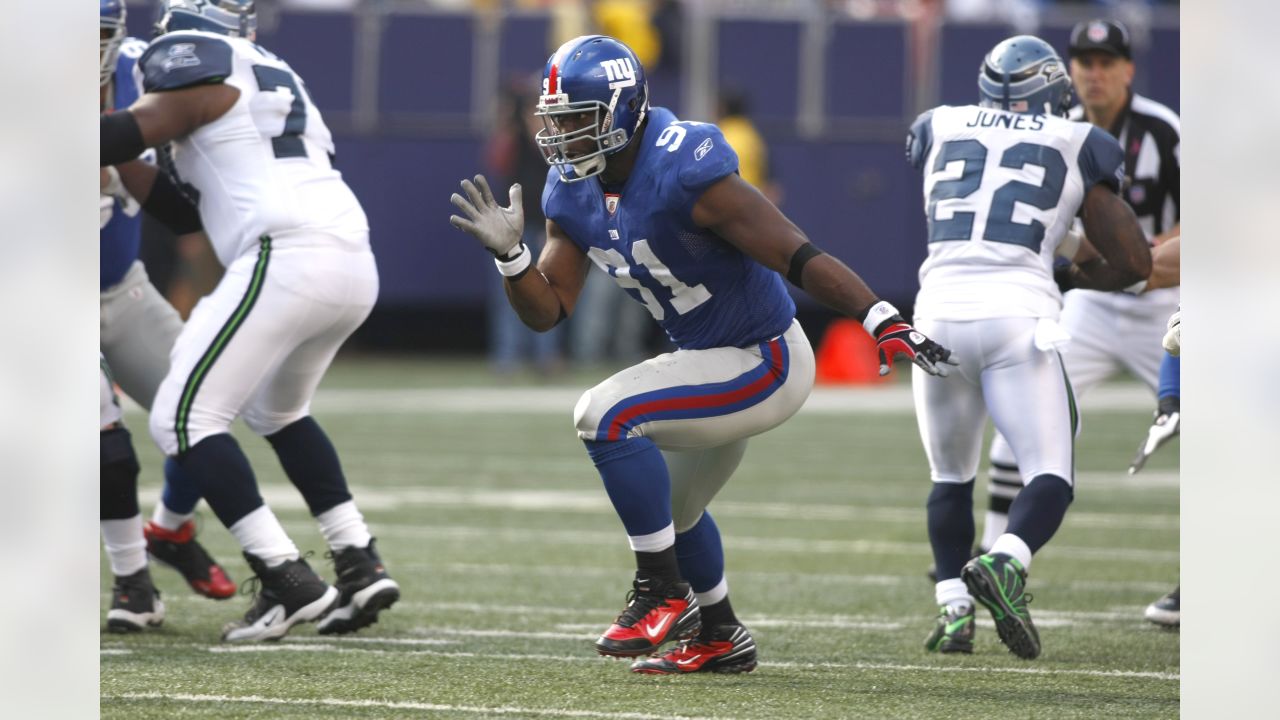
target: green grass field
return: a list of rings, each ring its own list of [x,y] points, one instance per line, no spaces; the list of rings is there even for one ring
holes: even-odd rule
[[[103,718],[326,718],[507,717],[644,718],[1172,718],[1179,713],[1179,635],[1144,622],[1141,610],[1178,581],[1177,445],[1162,450],[1135,479],[1123,472],[1151,417],[1140,389],[1113,385],[1084,400],[1077,498],[1060,533],[1036,559],[1029,585],[1045,651],[1035,662],[1009,655],[981,607],[975,653],[968,657],[932,656],[921,648],[935,615],[923,506],[931,484],[905,386],[866,393],[817,393],[805,410],[782,427],[752,440],[744,464],[711,507],[724,536],[734,606],[760,645],[761,666],[751,675],[664,677],[631,675],[625,663],[596,657],[590,643],[622,607],[633,569],[625,535],[571,426],[576,395],[606,373],[580,373],[547,386],[496,382],[476,363],[349,359],[334,367],[313,408],[339,448],[348,477],[389,569],[403,587],[403,599],[376,624],[352,636],[329,639],[302,625],[279,644],[225,647],[218,642],[220,627],[247,609],[248,596],[218,603],[195,596],[168,568],[153,569],[169,612],[163,627],[137,636],[101,635],[101,709]],[[264,442],[237,428],[268,500],[300,547],[331,578],[320,534]],[[250,574],[233,539],[202,505],[202,540],[241,584]],[[160,486],[160,459],[146,435],[144,415],[127,414],[144,467],[141,496],[148,515]],[[112,576],[103,556],[101,581],[104,628]],[[974,505],[985,508],[984,477]]]

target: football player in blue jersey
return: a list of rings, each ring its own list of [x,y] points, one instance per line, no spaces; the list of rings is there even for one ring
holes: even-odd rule
[[[465,194],[451,197],[463,215],[449,218],[452,224],[476,237],[494,256],[513,308],[530,328],[547,331],[572,313],[591,263],[608,273],[634,299],[644,305],[678,348],[618,373],[584,393],[575,408],[575,424],[626,532],[638,566],[626,608],[594,644],[599,654],[618,657],[650,656],[670,640],[683,640],[673,650],[634,661],[631,669],[638,673],[747,672],[757,666],[755,643],[730,606],[719,531],[706,507],[741,462],[748,438],[777,426],[798,411],[813,387],[814,358],[781,275],[841,313],[858,318],[878,342],[882,375],[896,355],[905,355],[927,373],[945,375],[951,353],[917,331],[843,263],[818,249],[778,209],[738,175],[737,156],[715,125],[678,120],[668,109],[650,106],[644,70],[631,49],[612,38],[593,34],[568,41],[547,60],[537,112],[545,124],[536,137],[551,167],[542,198],[548,241],[535,267],[522,238],[521,187],[511,186],[509,207],[499,206],[483,176],[461,182]]]
[[[179,192],[169,177],[151,164],[140,160],[102,169],[103,183],[101,198],[104,223],[100,233],[100,349],[123,391],[148,410],[169,367],[169,353],[183,324],[178,314],[152,285],[138,256],[141,231],[141,209],[154,216],[178,235],[201,233],[200,217],[193,204]],[[184,481],[177,463],[165,463],[165,489],[151,521],[142,526],[136,500],[137,462],[123,426],[102,433],[103,461],[100,476],[104,486],[103,497],[134,496],[129,527],[135,522],[144,534],[148,551],[159,561],[178,570],[195,592],[212,599],[232,597],[237,587],[195,538],[194,509],[200,498],[192,483]],[[147,43],[125,36],[126,9],[123,0],[100,0],[100,110],[107,114],[127,107],[139,96],[132,72]],[[112,533],[122,532],[123,520],[112,525]]]

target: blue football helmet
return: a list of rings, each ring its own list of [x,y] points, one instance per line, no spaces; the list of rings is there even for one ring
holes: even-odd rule
[[[126,9],[124,0],[100,0],[100,86],[106,86],[114,73],[120,48],[126,36]]]
[[[541,93],[535,114],[543,119],[544,129],[536,133],[536,142],[549,165],[557,168],[566,182],[579,181],[603,172],[607,156],[618,152],[627,146],[641,125],[649,108],[647,84],[643,68],[633,51],[621,42],[607,36],[590,35],[576,38],[565,43],[550,57],[544,69]]]
[[[256,34],[256,10],[254,0],[163,0],[160,10],[160,18],[155,25],[156,36],[180,30],[197,30],[253,40]]]
[[[980,105],[1021,113],[1066,116],[1070,103],[1072,84],[1062,59],[1048,43],[1034,36],[1022,35],[1004,40],[995,46],[984,59],[978,78]]]

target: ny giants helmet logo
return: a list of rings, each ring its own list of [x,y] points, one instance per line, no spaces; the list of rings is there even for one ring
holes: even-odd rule
[[[636,75],[634,66],[629,58],[624,58],[605,60],[600,63],[606,74],[607,78],[610,82],[608,87],[613,90],[636,85]]]

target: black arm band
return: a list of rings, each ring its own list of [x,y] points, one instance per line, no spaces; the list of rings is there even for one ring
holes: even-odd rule
[[[172,181],[166,172],[160,170],[157,174],[149,194],[142,206],[146,212],[161,222],[176,235],[183,235],[199,231],[203,228],[197,207]]]
[[[788,280],[797,287],[803,288],[802,279],[803,268],[807,262],[819,255],[823,254],[823,251],[819,249],[810,242],[807,242],[794,252],[791,258],[787,275]]]
[[[143,153],[146,148],[141,131],[131,112],[124,111],[100,115],[100,166],[114,165],[134,159]]]

